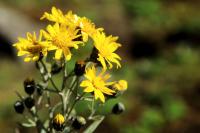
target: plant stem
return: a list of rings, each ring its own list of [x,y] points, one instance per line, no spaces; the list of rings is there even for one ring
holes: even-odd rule
[[[53,86],[58,92],[59,90],[57,86],[56,86],[52,78],[50,73],[48,71],[46,66],[42,60],[40,60],[41,63],[43,67],[45,72],[48,76],[48,78]]]
[[[51,92],[53,93],[56,93],[57,95],[58,91],[46,88],[42,90],[46,91]]]
[[[66,110],[69,110],[67,108],[69,108],[68,105],[71,98],[71,95],[73,91],[73,88],[75,88],[75,84],[77,83],[76,88],[78,84],[78,78],[75,76],[72,81],[71,84],[71,86],[67,89],[66,96],[65,106],[66,104]]]
[[[52,78],[50,76],[49,78],[51,83],[58,93],[59,91],[59,90],[57,86],[55,84]]]
[[[64,61],[64,65],[63,74],[63,78],[62,89],[62,91],[65,87],[66,82],[65,84],[66,80],[65,80],[67,76],[67,63],[68,62]]]
[[[94,106],[95,100],[95,99],[94,97],[91,105],[91,113],[88,118],[88,120],[91,120],[93,117],[96,111]]]
[[[72,111],[76,104],[85,94],[84,92],[82,95],[77,98],[76,98],[69,111],[66,119],[67,121]]]

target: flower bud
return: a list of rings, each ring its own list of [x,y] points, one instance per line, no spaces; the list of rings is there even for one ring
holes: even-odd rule
[[[123,104],[122,103],[118,103],[114,105],[112,111],[113,114],[121,114],[124,110],[125,112],[125,108]]]
[[[53,128],[57,131],[62,131],[64,128],[65,119],[63,115],[62,114],[58,114],[54,117],[53,121],[52,126],[53,124]]]
[[[86,63],[83,61],[77,61],[75,65],[74,71],[77,76],[82,76],[85,72]]]
[[[22,114],[24,111],[24,106],[22,101],[16,101],[14,105],[14,108],[17,113]]]
[[[31,78],[27,78],[26,80],[25,78],[24,84],[24,88],[26,93],[30,95],[34,93],[35,87],[35,81]]]
[[[72,124],[72,127],[77,130],[81,129],[81,127],[83,127],[86,123],[86,121],[84,117],[79,116],[77,117],[76,117]]]
[[[29,109],[31,109],[35,104],[35,100],[33,98],[29,97],[28,97],[24,100],[25,106]]]

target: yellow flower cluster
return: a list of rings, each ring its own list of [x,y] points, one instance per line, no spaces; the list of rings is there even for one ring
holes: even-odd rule
[[[41,19],[41,20],[46,19],[49,21],[53,22],[53,24],[49,24],[45,29],[40,30],[39,38],[37,39],[35,31],[32,36],[32,34],[28,33],[26,38],[18,38],[18,42],[13,45],[18,51],[18,56],[26,56],[24,60],[26,62],[33,61],[37,61],[41,59],[41,57],[45,57],[49,51],[55,51],[54,59],[57,60],[65,59],[68,61],[71,59],[72,55],[71,51],[73,48],[77,50],[80,45],[85,46],[89,39],[93,40],[93,45],[96,52],[96,63],[100,63],[103,68],[102,71],[98,74],[94,65],[86,68],[85,74],[86,80],[82,81],[80,87],[85,87],[84,92],[94,92],[95,99],[99,99],[103,102],[105,102],[105,98],[103,94],[112,95],[115,93],[115,89],[121,91],[127,89],[127,82],[123,80],[116,82],[105,82],[110,78],[109,74],[104,75],[105,71],[113,68],[113,64],[115,64],[117,68],[121,67],[120,60],[122,59],[114,52],[122,45],[117,42],[118,38],[111,35],[107,36],[104,32],[103,28],[97,28],[93,22],[85,17],[81,17],[75,14],[70,11],[65,14],[60,10],[52,6],[51,13],[45,12]],[[112,89],[108,88],[112,85]]]

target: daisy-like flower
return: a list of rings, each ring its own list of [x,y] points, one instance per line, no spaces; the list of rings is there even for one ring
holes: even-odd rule
[[[25,59],[23,60],[26,62],[28,62],[32,60],[33,61],[37,61],[42,56],[40,55],[45,56],[47,55],[47,49],[48,45],[46,41],[42,41],[42,36],[41,31],[38,39],[37,39],[35,31],[33,34],[32,34],[28,32],[27,34],[27,38],[18,38],[18,42],[12,45],[18,50],[18,56],[21,56],[26,55]]]
[[[63,12],[61,10],[54,7],[52,7],[51,12],[52,13],[49,13],[45,12],[41,19],[46,19],[53,22],[61,24],[66,26],[80,28],[81,30],[83,41],[86,42],[88,41],[88,37],[90,37],[98,31],[103,31],[103,28],[96,28],[94,23],[89,20],[88,18],[84,17],[80,17],[72,12],[73,11],[68,11],[67,14],[63,14]]]
[[[65,16],[61,10],[54,7],[52,7],[51,12],[51,14],[46,12],[44,14],[40,19],[43,20],[41,19],[46,19],[53,22],[60,23],[64,23],[66,20]]]
[[[119,91],[123,91],[127,90],[128,86],[128,85],[127,81],[123,80],[119,80],[119,81],[114,84],[113,83],[113,88]]]
[[[96,28],[95,24],[85,17],[83,17],[79,19],[79,23],[78,24],[80,25],[78,25],[81,29],[82,37],[83,35],[83,40],[84,42],[88,41],[88,37],[91,37],[99,31],[103,31],[103,28]]]
[[[85,17],[80,17],[77,15],[72,13],[72,11],[70,11],[64,16],[66,17],[66,21],[65,21],[64,25],[70,26],[74,26],[81,30],[81,34],[84,42],[87,42],[88,41],[88,37],[92,37],[92,35],[96,33],[98,31],[103,31],[103,28],[96,28],[95,24],[92,21]]]
[[[45,39],[49,42],[49,46],[48,49],[49,51],[53,50],[57,50],[55,52],[55,59],[59,60],[62,56],[63,52],[66,59],[66,60],[70,60],[72,55],[70,51],[70,48],[73,48],[78,49],[78,44],[82,44],[82,41],[74,41],[76,38],[80,36],[81,35],[77,35],[78,30],[75,28],[64,26],[60,26],[57,22],[56,24],[52,26],[53,25],[48,25],[46,29],[47,31],[47,32],[43,30],[43,32],[42,30]]]
[[[119,37],[114,37],[110,35],[110,36],[107,37],[105,34],[106,33],[101,32],[97,32],[97,33],[93,35],[94,45],[95,47],[98,51],[98,56],[97,60],[101,63],[104,69],[107,69],[107,64],[109,65],[109,69],[111,69],[113,67],[112,63],[115,63],[117,67],[117,68],[122,66],[121,65],[119,61],[120,60],[122,59],[115,53],[114,53],[118,48],[119,47],[122,45],[116,42],[118,38]]]
[[[65,14],[65,19],[66,19],[65,23],[62,23],[69,26],[71,25],[78,26],[79,26],[79,22],[80,18],[76,13],[75,15],[72,11],[68,11],[66,15]]]
[[[115,82],[107,82],[107,81],[110,77],[110,75],[108,74],[104,74],[105,72],[104,70],[102,71],[98,74],[97,75],[96,69],[93,64],[93,66],[86,69],[86,72],[84,76],[86,79],[81,82],[80,86],[85,88],[84,91],[85,92],[89,92],[87,93],[94,92],[95,99],[100,99],[104,104],[105,100],[104,94],[110,95],[114,95],[112,94],[116,92],[112,90],[107,87],[111,85]]]

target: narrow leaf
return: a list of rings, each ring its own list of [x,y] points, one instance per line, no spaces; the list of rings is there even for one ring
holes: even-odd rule
[[[102,116],[100,117],[93,122],[83,133],[93,133],[95,130],[103,120],[104,118],[104,116]]]

